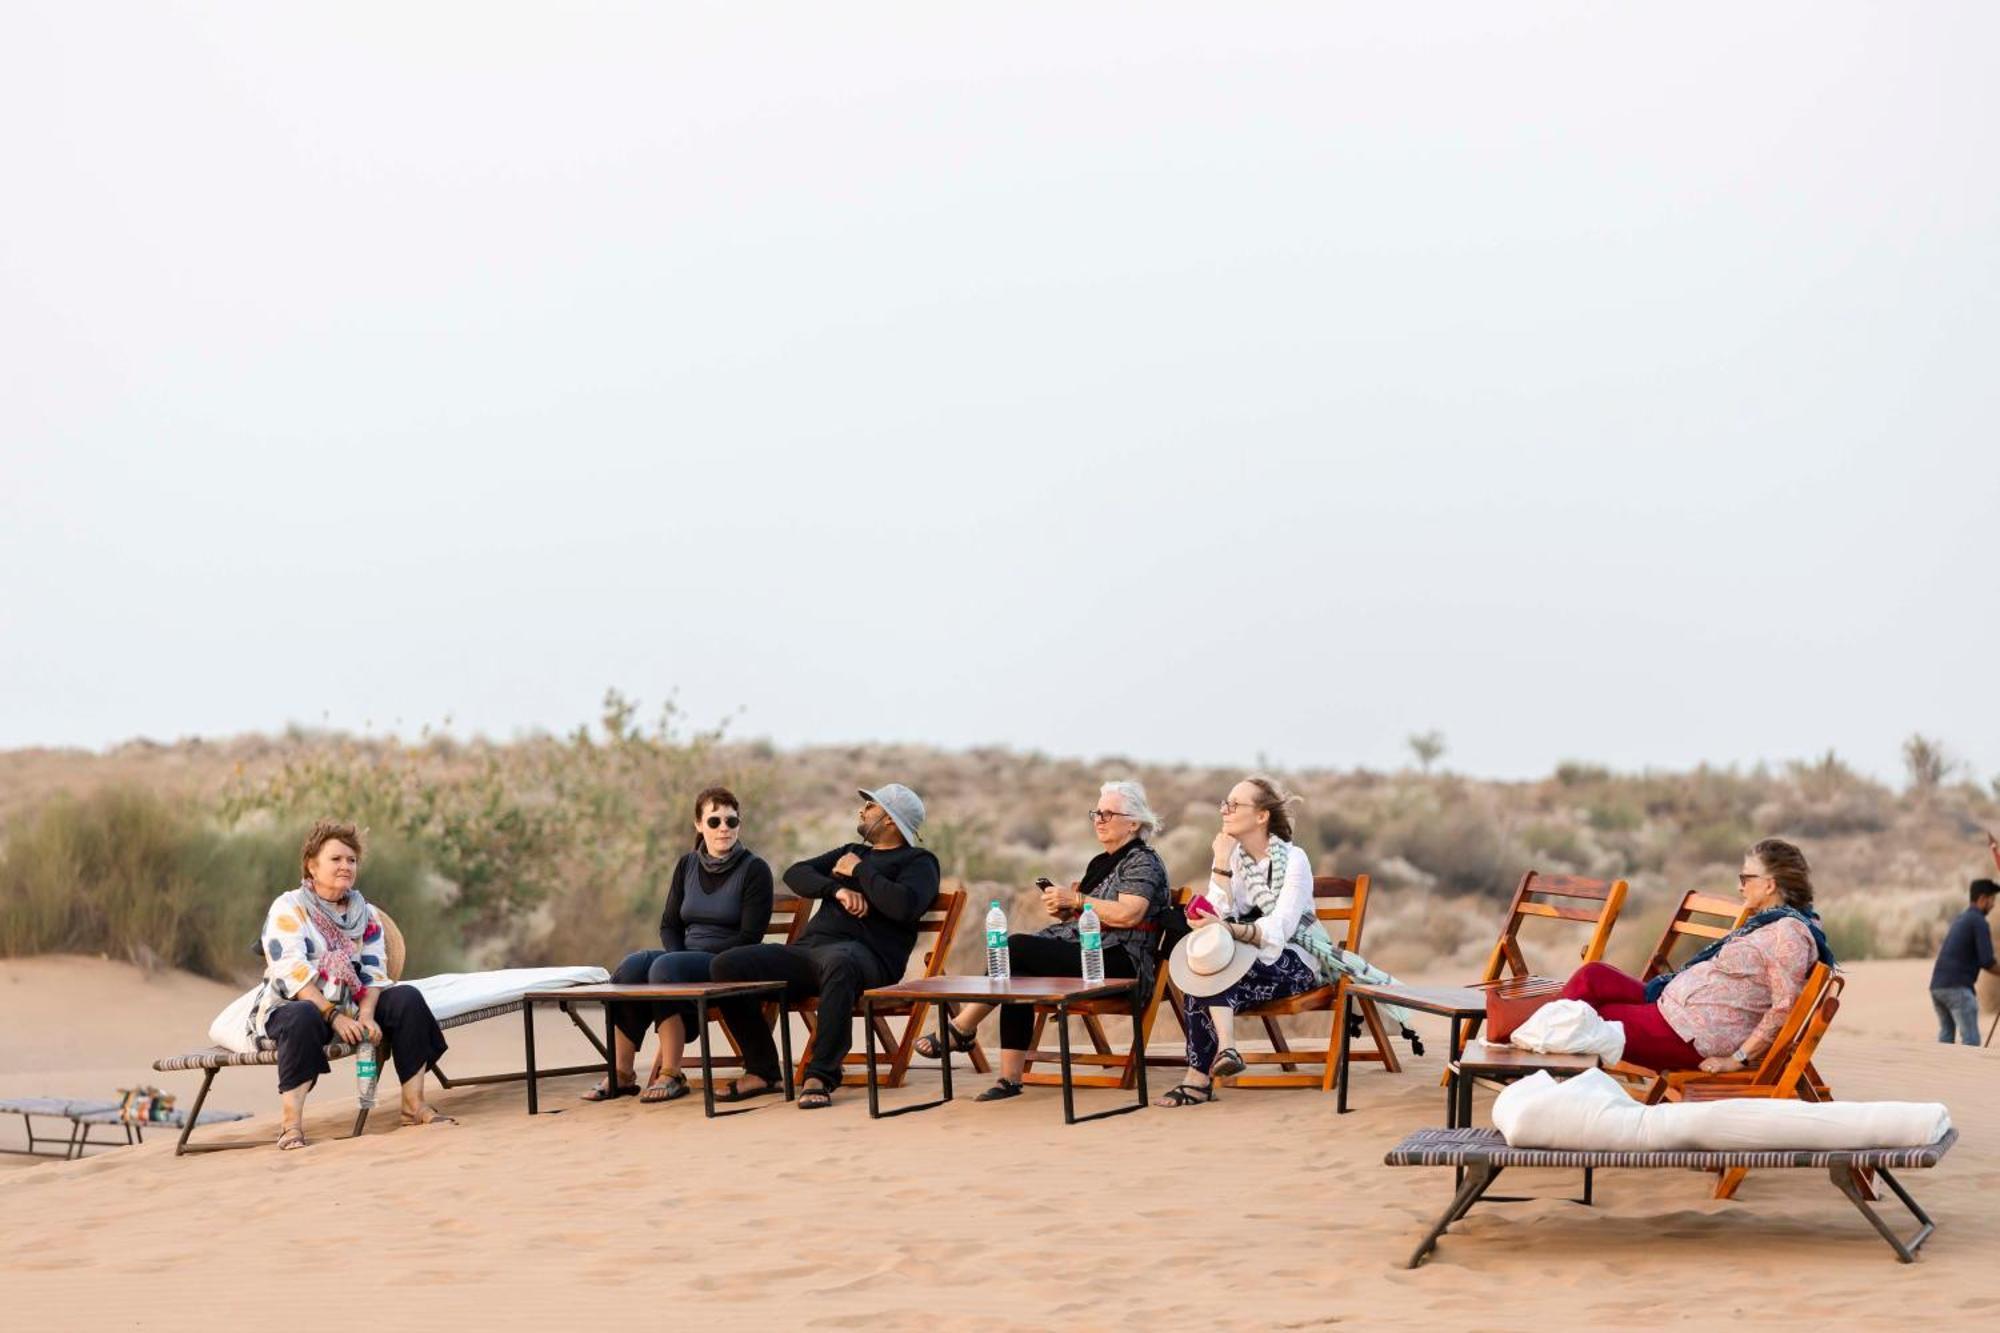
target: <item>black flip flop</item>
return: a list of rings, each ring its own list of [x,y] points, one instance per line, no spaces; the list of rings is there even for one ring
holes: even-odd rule
[[[781,1090],[777,1084],[769,1084],[753,1089],[745,1089],[740,1086],[742,1080],[731,1080],[724,1091],[717,1093],[714,1100],[721,1103],[733,1103],[745,1101],[761,1096],[778,1094]]]
[[[992,1087],[980,1093],[973,1099],[977,1102],[991,1102],[1020,1096],[1025,1091],[1022,1083],[1000,1078]]]
[[[800,1088],[795,1102],[799,1110],[828,1109],[832,1104],[834,1090],[814,1080],[811,1086]]]
[[[600,1080],[599,1083],[582,1095],[582,1100],[594,1103],[607,1101],[629,1096],[638,1096],[642,1089],[636,1081],[630,1085],[619,1083],[613,1091],[606,1092],[606,1080]]]

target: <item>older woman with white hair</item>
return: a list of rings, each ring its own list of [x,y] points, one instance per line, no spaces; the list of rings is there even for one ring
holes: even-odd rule
[[[1014,976],[1077,976],[1083,974],[1078,920],[1087,901],[1100,921],[1105,975],[1110,978],[1136,978],[1142,991],[1150,988],[1162,918],[1171,910],[1171,894],[1165,865],[1146,838],[1158,835],[1160,821],[1149,805],[1143,786],[1133,780],[1104,783],[1095,808],[1089,812],[1093,833],[1104,850],[1090,860],[1081,879],[1066,888],[1040,881],[1042,904],[1054,921],[1036,933],[1009,936],[1010,966]],[[1001,1052],[998,1082],[976,1100],[995,1101],[1020,1095],[1033,1028],[1034,1010],[1024,1005],[1004,1006],[1000,1021]],[[970,1051],[975,1030],[993,1006],[969,1005],[955,1011],[947,1031],[954,1049]],[[929,1059],[946,1055],[935,1035],[927,1035],[915,1048]]]

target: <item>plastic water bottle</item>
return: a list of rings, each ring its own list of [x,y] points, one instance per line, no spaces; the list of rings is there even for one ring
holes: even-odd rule
[[[362,1110],[372,1109],[375,1105],[380,1072],[380,1065],[376,1045],[371,1041],[364,1041],[357,1048],[355,1056],[357,1083],[357,1105]]]
[[[992,900],[985,921],[987,952],[987,975],[991,980],[1006,981],[1011,977],[1007,918],[998,900]]]
[[[1101,930],[1100,922],[1093,906],[1086,902],[1079,920],[1079,940],[1081,951],[1083,977],[1086,983],[1092,985],[1100,984],[1104,978],[1104,969]]]

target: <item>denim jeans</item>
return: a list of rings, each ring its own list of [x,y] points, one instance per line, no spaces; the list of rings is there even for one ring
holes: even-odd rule
[[[1975,990],[1969,987],[1933,988],[1930,993],[1940,1025],[1938,1039],[1939,1043],[1951,1043],[1954,1039],[1954,1024],[1957,1030],[1957,1040],[1964,1045],[1979,1046],[1979,1006]]]

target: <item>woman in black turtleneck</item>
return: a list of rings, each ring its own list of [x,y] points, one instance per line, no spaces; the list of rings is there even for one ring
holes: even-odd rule
[[[761,942],[773,910],[773,875],[767,863],[739,843],[740,803],[727,788],[710,787],[694,799],[696,844],[676,865],[659,924],[661,947],[628,954],[611,978],[621,984],[661,984],[710,980],[710,960],[723,950]],[[639,1099],[644,1102],[665,1102],[687,1095],[690,1086],[680,1067],[683,1049],[693,1033],[694,1005],[687,1001],[613,1004],[614,1044],[618,1074],[615,1088],[602,1081],[583,1098],[593,1102],[640,1093],[635,1071],[636,1054],[649,1024],[660,1034],[660,1050],[654,1073]]]

